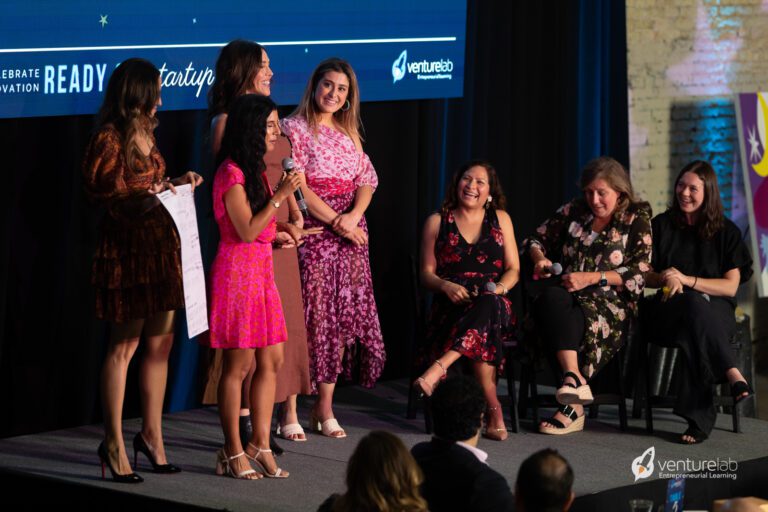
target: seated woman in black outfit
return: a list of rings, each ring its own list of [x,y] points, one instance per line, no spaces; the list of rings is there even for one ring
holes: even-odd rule
[[[495,170],[488,162],[473,161],[463,165],[453,177],[440,212],[432,214],[426,221],[422,240],[421,281],[425,287],[436,293],[427,334],[427,345],[434,362],[414,384],[426,395],[430,395],[451,364],[463,356],[472,359],[475,376],[483,389],[488,406],[485,437],[501,441],[508,437],[496,391],[496,371],[503,363],[502,342],[512,337],[514,320],[510,301],[504,296],[519,280],[519,259],[512,221],[505,210],[506,201]]]
[[[712,385],[727,378],[736,403],[753,393],[735,363],[729,340],[735,330],[735,297],[738,286],[752,276],[752,260],[743,242],[740,230],[724,215],[715,173],[708,162],[694,161],[683,168],[677,177],[672,205],[668,210],[653,219],[653,246],[652,271],[647,274],[648,287],[662,288],[653,299],[643,305],[641,317],[651,319],[642,323],[654,343],[680,348],[685,361],[678,371],[682,372],[674,412],[687,420],[689,426],[680,439],[691,444],[705,440],[715,424],[716,412],[713,403]]]
[[[616,354],[623,344],[630,320],[636,315],[637,303],[644,289],[644,273],[649,270],[651,247],[650,206],[636,198],[628,174],[620,163],[610,157],[601,157],[588,163],[582,171],[581,187],[585,195],[564,205],[537,229],[535,234],[523,243],[533,263],[535,277],[549,277],[554,260],[562,265],[563,273],[560,286],[546,287],[533,303],[533,313],[538,333],[547,349],[555,354],[564,375],[563,385],[555,395],[562,405],[554,417],[545,420],[538,426],[541,433],[558,435],[583,430],[584,424],[583,406],[593,401],[590,387],[586,382]]]

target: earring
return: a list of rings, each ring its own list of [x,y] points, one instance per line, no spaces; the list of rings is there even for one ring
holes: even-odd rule
[[[486,201],[485,207],[488,208],[491,206],[493,200],[492,196],[489,195]]]
[[[351,107],[350,101],[347,99],[345,102],[344,106],[340,109],[345,112],[349,110]]]

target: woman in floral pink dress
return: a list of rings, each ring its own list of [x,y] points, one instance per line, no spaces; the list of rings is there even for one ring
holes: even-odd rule
[[[304,227],[326,225],[324,233],[306,239],[299,252],[313,392],[320,393],[311,413],[311,428],[329,437],[341,438],[347,436],[333,415],[332,402],[337,377],[342,372],[350,378],[355,342],[359,343],[360,379],[363,386],[372,387],[384,368],[385,352],[373,292],[367,244],[368,234],[364,213],[370,203],[378,179],[369,158],[362,150],[360,133],[359,94],[356,77],[350,65],[341,59],[333,58],[322,62],[313,73],[300,104],[292,115],[283,121],[283,130],[292,142],[294,163],[306,182],[302,187],[311,217]]]
[[[277,229],[275,214],[280,205],[302,182],[297,174],[288,175],[271,197],[265,174],[264,153],[274,148],[280,130],[276,106],[268,97],[248,94],[237,98],[231,106],[219,154],[226,157],[216,172],[213,188],[214,215],[221,233],[220,243],[211,269],[210,332],[210,347],[225,349],[222,375],[218,390],[218,403],[225,440],[224,447],[218,452],[217,473],[239,478],[253,479],[262,477],[250,467],[249,460],[261,467],[264,477],[288,477],[287,473],[278,468],[269,447],[269,434],[275,394],[276,374],[283,361],[283,343],[287,338],[286,326],[273,272],[272,245]],[[242,384],[255,356],[257,364],[250,395],[253,420],[253,438],[243,449],[239,433],[239,416]]]

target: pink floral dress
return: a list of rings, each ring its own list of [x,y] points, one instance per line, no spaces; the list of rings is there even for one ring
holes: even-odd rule
[[[213,203],[214,215],[220,231],[220,240],[215,258],[210,271],[209,311],[210,344],[211,348],[258,348],[283,342],[288,338],[279,294],[275,284],[272,255],[272,245],[276,232],[276,222],[274,217],[253,243],[243,242],[238,235],[227,213],[223,195],[233,186],[246,183],[241,169],[232,160],[226,159],[218,169],[213,182]]]
[[[366,387],[372,387],[382,372],[385,361],[385,351],[373,291],[368,250],[367,246],[357,247],[328,228],[320,234],[307,237],[299,250],[299,256],[310,362],[310,375],[313,392],[317,392],[317,383],[334,383],[342,372],[347,379],[351,378],[353,361],[360,360],[360,383]],[[320,126],[315,134],[309,127],[305,119],[296,117],[283,120],[283,130],[292,143],[293,157],[297,171],[305,173],[308,186],[337,213],[351,209],[357,188],[367,185],[375,188],[378,183],[377,176],[368,156],[357,149],[349,137],[328,127]],[[305,227],[322,226],[318,220],[310,218],[305,221]],[[342,347],[347,347],[343,362],[338,355]],[[367,234],[367,225],[364,217],[359,225]]]

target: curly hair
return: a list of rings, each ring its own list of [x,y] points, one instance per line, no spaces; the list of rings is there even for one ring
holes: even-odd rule
[[[355,72],[348,62],[340,58],[332,57],[321,62],[313,72],[305,88],[301,101],[289,117],[303,117],[313,130],[317,129],[319,113],[319,108],[314,98],[315,92],[319,83],[328,72],[336,72],[344,74],[349,81],[349,87],[347,97],[349,108],[345,110],[341,109],[333,114],[335,120],[348,136],[363,140],[362,133],[363,129],[360,114],[360,95],[358,83]]]
[[[496,171],[492,164],[486,161],[477,159],[469,161],[461,165],[458,170],[453,175],[442,204],[441,209],[444,212],[455,209],[459,205],[458,194],[458,190],[459,184],[465,173],[475,166],[479,166],[484,168],[488,174],[489,186],[491,201],[488,207],[492,207],[498,210],[506,210],[506,199],[504,194]]]
[[[486,401],[481,387],[474,378],[461,376],[449,378],[436,388],[431,400],[435,436],[452,441],[465,441],[475,436],[480,428],[483,414],[486,408]]]
[[[704,199],[696,223],[698,235],[705,240],[711,239],[724,226],[724,208],[720,196],[716,173],[709,162],[697,160],[686,165],[679,173],[675,179],[672,202],[669,209],[676,224],[681,227],[687,224],[679,203],[676,190],[679,182],[686,173],[691,172],[697,175],[702,181],[704,185]]]
[[[262,65],[262,59],[263,47],[257,43],[246,40],[238,39],[230,42],[222,48],[216,62],[214,82],[208,94],[208,114],[210,118],[229,111],[235,98],[244,94],[251,86]]]
[[[395,435],[385,431],[372,431],[360,440],[349,461],[346,474],[347,492],[335,500],[332,508],[333,512],[427,512],[428,508],[426,500],[421,497],[419,488],[423,481],[423,475],[418,464],[400,439]]]
[[[265,96],[252,94],[247,94],[237,97],[232,103],[222,141],[220,155],[232,159],[242,170],[245,177],[245,190],[251,209],[254,214],[264,206],[268,199],[268,193],[261,174],[267,169],[263,159],[266,152],[266,140],[267,120],[271,113],[277,110],[276,104],[269,98]]]
[[[152,112],[160,98],[159,71],[150,61],[138,58],[131,58],[122,62],[114,71],[109,80],[103,102],[97,115],[97,129],[110,124],[117,130],[123,143],[124,159],[128,168],[135,171],[138,167],[137,162],[146,158],[139,148],[137,142],[138,137],[142,136],[150,138],[158,123]]]

